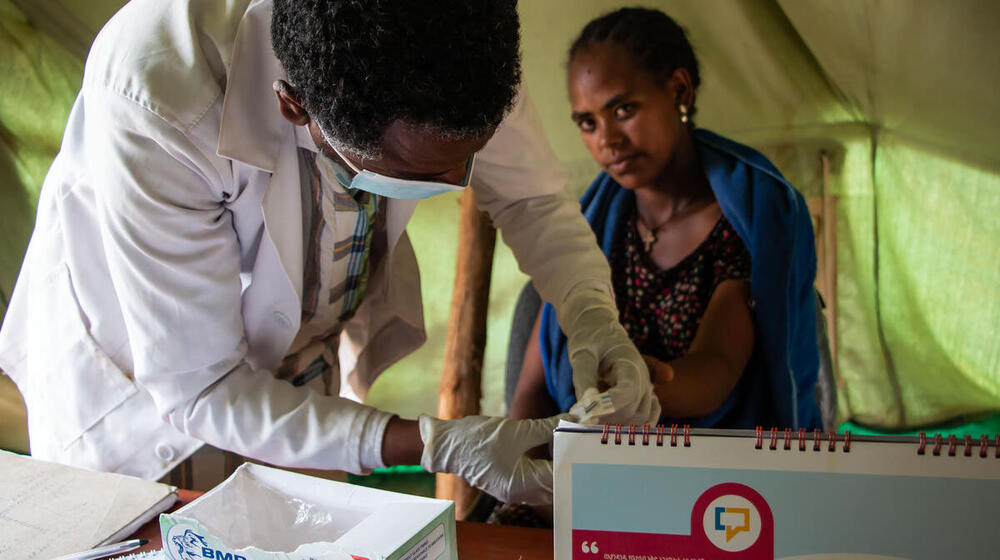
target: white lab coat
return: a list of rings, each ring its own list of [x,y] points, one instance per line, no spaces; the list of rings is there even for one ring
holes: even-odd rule
[[[287,351],[299,327],[303,266],[302,208],[295,128],[278,113],[271,83],[285,75],[270,48],[270,1],[238,2],[136,0],[125,6],[99,34],[88,59],[83,84],[70,116],[62,146],[42,188],[35,229],[0,336],[0,367],[15,380],[28,405],[31,452],[42,459],[157,479],[205,442],[274,464],[360,472],[381,462],[380,445],[388,414],[344,398],[327,396],[274,379],[272,372]],[[477,159],[473,187],[478,205],[490,214],[544,298],[560,304],[572,290],[586,286],[610,287],[608,268],[576,203],[564,194],[565,173],[552,155],[530,101],[523,98]],[[417,264],[404,230],[416,202],[391,199],[388,205],[389,257],[373,275],[364,302],[341,336],[342,393],[360,398],[380,371],[424,342]]]

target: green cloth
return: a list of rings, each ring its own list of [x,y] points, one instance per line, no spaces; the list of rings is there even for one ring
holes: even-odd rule
[[[875,171],[874,224],[876,253],[874,262],[877,285],[877,306],[885,349],[884,369],[870,367],[850,375],[883,373],[896,393],[873,405],[899,403],[890,409],[897,417],[876,418],[876,424],[898,426],[926,425],[973,413],[998,410],[1000,402],[1000,346],[995,329],[1000,325],[1000,216],[1000,167],[985,168],[944,156],[940,151],[925,148],[887,130],[879,134]],[[862,410],[854,416],[863,421],[872,413]],[[855,393],[848,382],[848,399]]]
[[[986,435],[992,442],[1000,431],[1000,414],[990,416],[980,417],[971,421],[967,417],[958,420],[925,427],[908,428],[899,430],[879,430],[853,422],[845,422],[838,427],[838,433],[849,431],[856,435],[918,435],[922,432],[931,435],[938,433],[944,436],[952,435],[959,436],[969,435],[977,440],[982,435]]]
[[[888,2],[862,0],[846,3],[834,0],[777,1],[853,121],[869,128],[867,138],[851,141],[858,156],[835,171],[835,193],[839,194],[838,357],[842,416],[885,429],[928,425],[1000,410],[1000,346],[995,330],[1000,324],[1000,139],[1000,111],[994,97],[1000,77],[1000,42],[988,21],[1000,21],[1000,3],[979,0],[945,3],[923,0]]]

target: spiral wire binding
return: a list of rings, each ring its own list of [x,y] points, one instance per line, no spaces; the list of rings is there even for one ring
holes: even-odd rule
[[[782,442],[782,450],[792,450],[793,439],[798,441],[798,449],[801,453],[807,450],[806,442],[808,438],[806,429],[798,429],[794,436],[792,429],[786,428],[780,433],[778,428],[774,427],[769,430],[768,441],[769,439],[768,450],[777,450],[779,438]],[[812,451],[817,452],[821,451],[824,438],[823,432],[815,428],[812,433],[813,446]],[[828,443],[827,449],[830,453],[836,451],[838,439],[838,435],[835,431],[831,431],[824,437]],[[754,449],[763,449],[764,429],[759,425],[755,430],[754,442]],[[845,431],[842,448],[843,453],[850,452],[852,436],[850,431]]]
[[[662,447],[667,436],[667,427],[661,424],[653,426],[647,423],[640,426],[636,424],[621,425],[605,423],[602,430],[600,442],[605,445],[609,443],[613,431],[615,445],[622,445],[624,431],[629,446],[649,446],[655,428],[655,446]],[[768,439],[768,450],[777,450],[780,439],[783,450],[790,451],[794,440],[798,441],[798,451],[803,452],[807,451],[807,441],[810,437],[806,429],[800,428],[793,432],[790,428],[780,429],[776,427],[769,428],[766,436],[763,426],[757,426],[754,431],[754,449],[764,450],[764,437]],[[979,457],[988,458],[990,445],[994,446],[994,457],[1000,459],[1000,434],[996,434],[994,441],[986,434],[982,434],[977,442],[969,433],[960,438],[954,435],[947,435],[947,456],[954,457],[958,455],[958,448],[962,446],[962,457],[973,457],[973,446],[979,445]],[[842,441],[840,448],[843,453],[851,452],[853,436],[851,431],[847,430],[842,435],[833,430],[825,434],[819,429],[813,429],[812,434],[812,451],[820,452],[825,439],[828,452],[836,452],[838,441]],[[925,432],[919,432],[916,451],[918,455],[925,455],[931,443],[930,455],[941,456],[945,446],[945,436],[939,433],[934,434],[931,442]],[[675,423],[669,426],[669,447],[677,447],[679,438],[683,447],[691,447],[691,428],[689,424],[679,425]],[[862,441],[866,441],[862,435]]]
[[[962,457],[972,457],[973,453],[972,449],[978,442],[979,450],[978,454],[980,458],[987,458],[989,454],[990,440],[988,434],[981,434],[977,443],[971,434],[964,434],[961,441],[954,435],[948,435],[947,439],[948,443],[947,455],[953,457],[957,455],[957,450],[959,446],[963,447]],[[935,456],[940,456],[944,442],[944,437],[940,434],[934,434],[934,443],[931,454]],[[927,435],[923,432],[918,433],[919,442],[917,452],[918,455],[925,455],[927,446]],[[994,445],[995,449],[994,458],[1000,458],[1000,434],[997,433]]]
[[[636,446],[637,435],[641,437],[640,444],[645,447],[650,445],[652,427],[648,424],[641,425],[629,424],[627,428],[620,424],[615,424],[613,428],[610,423],[605,423],[602,429],[600,442],[605,445],[609,444],[613,431],[614,445],[622,445],[624,431],[627,438],[627,445]],[[670,427],[669,444],[672,448],[677,446],[679,436],[684,447],[691,447],[691,430],[688,424],[681,426],[673,423]],[[663,447],[666,434],[665,426],[657,424],[655,428],[655,446]]]

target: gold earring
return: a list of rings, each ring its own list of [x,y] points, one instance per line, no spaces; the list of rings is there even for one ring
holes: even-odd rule
[[[680,115],[680,121],[685,124],[689,122],[688,107],[684,104],[680,104],[678,108]]]

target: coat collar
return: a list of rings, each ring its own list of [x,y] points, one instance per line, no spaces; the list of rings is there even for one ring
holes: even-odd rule
[[[248,7],[240,23],[234,44],[223,105],[217,150],[219,156],[240,161],[269,172],[275,172],[280,147],[292,125],[283,118],[277,109],[272,86],[275,80],[285,78],[285,73],[273,52],[270,35],[270,27],[272,8],[271,0],[254,0]]]
[[[299,176],[295,171],[294,150],[283,153],[286,143],[316,151],[316,146],[302,127],[296,127],[283,118],[277,108],[272,86],[275,80],[285,78],[285,72],[273,53],[270,35],[272,0],[254,0],[246,9],[236,34],[223,104],[217,152],[219,156],[240,161],[275,175],[281,166],[284,175],[293,178],[270,184],[262,205],[266,217],[282,220],[286,227],[268,227],[281,256],[282,263],[297,293],[301,293],[302,256],[301,251],[301,228],[288,227],[288,220],[302,220],[299,191],[290,187],[298,184]],[[388,214],[387,234],[390,248],[395,247],[415,209],[417,201],[389,199],[387,208]]]

